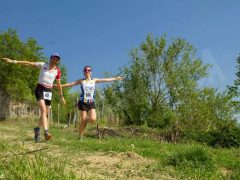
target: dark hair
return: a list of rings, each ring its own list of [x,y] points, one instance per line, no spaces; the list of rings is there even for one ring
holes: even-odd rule
[[[86,68],[90,68],[92,70],[91,66],[88,65],[84,67],[83,72]]]

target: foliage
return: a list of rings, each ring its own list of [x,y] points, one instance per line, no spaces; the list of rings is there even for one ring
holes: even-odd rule
[[[227,121],[231,122],[235,122],[236,104],[231,95],[226,92],[220,92],[213,88],[209,87],[199,88],[198,81],[208,75],[208,67],[211,65],[204,65],[201,60],[195,56],[196,51],[185,39],[175,39],[169,45],[165,36],[155,39],[149,34],[146,39],[139,48],[132,49],[130,53],[130,61],[129,66],[122,67],[121,72],[124,78],[123,82],[117,82],[110,86],[104,89],[106,103],[110,104],[112,108],[124,121],[125,125],[141,125],[146,124],[150,127],[164,129],[171,135],[171,141],[175,141],[181,137],[187,138],[198,141],[208,143],[211,138],[210,133],[218,129],[218,125]],[[202,135],[206,138],[204,141]]]
[[[237,61],[237,67],[236,65],[237,71],[235,74],[236,76],[236,80],[235,78],[234,83],[233,85],[228,87],[229,93],[233,95],[234,97],[238,97],[240,94],[239,88],[240,82],[240,54],[239,54],[236,61]]]
[[[240,54],[239,54],[236,61],[237,61],[237,67],[236,65],[237,70],[236,74],[235,72],[236,78],[234,81],[233,85],[226,87],[228,88],[227,91],[230,96],[234,99],[233,104],[234,102],[236,114],[239,115],[240,107],[240,103],[239,99],[240,91],[239,87],[240,83]]]
[[[12,99],[19,100],[32,100],[36,83],[38,76],[38,70],[33,68],[20,66],[6,63],[1,60],[0,63],[0,70],[1,74],[0,78],[1,84],[0,83],[1,88],[5,90],[9,94]],[[0,32],[0,58],[5,57],[16,59],[34,61],[45,60],[42,52],[41,51],[42,49],[33,38],[29,38],[26,42],[21,41],[17,34],[16,30],[10,29],[6,32]]]
[[[0,70],[1,74],[0,79],[1,82],[0,87],[9,95],[12,100],[21,101],[26,101],[31,104],[36,101],[35,98],[34,93],[38,78],[39,72],[37,68],[30,67],[13,64],[9,64],[0,60]],[[0,58],[5,57],[18,60],[25,60],[33,62],[43,61],[47,62],[47,58],[42,53],[43,48],[38,45],[36,40],[32,38],[28,38],[26,42],[23,42],[18,36],[16,30],[10,29],[6,32],[0,33]],[[69,93],[69,89],[64,89],[65,98],[68,103],[66,106],[62,107],[59,115],[62,121],[66,121],[67,114],[74,106],[74,100],[73,100],[76,95]],[[52,102],[53,116],[56,120],[58,111],[57,109],[57,105],[60,101],[57,89],[54,89],[54,94]],[[67,82],[67,71],[64,65],[60,64],[60,68],[62,73],[61,80],[62,84]]]
[[[166,159],[166,164],[169,165],[176,167],[185,168],[190,166],[193,168],[213,168],[213,159],[212,154],[210,154],[207,150],[202,147],[198,146],[194,146],[187,149],[182,149],[175,152],[169,153]]]
[[[240,126],[232,121],[223,121],[217,126],[219,127],[209,132],[209,134],[211,137],[208,144],[211,146],[216,147],[228,147],[226,148],[235,147],[240,147]]]
[[[124,78],[122,86],[123,88],[122,94],[123,100],[123,105],[126,118],[126,124],[135,124],[140,125],[146,122],[151,127],[167,127],[174,123],[173,122],[177,123],[186,119],[188,114],[192,114],[189,107],[193,98],[196,98],[197,85],[197,81],[206,75],[207,66],[202,65],[201,60],[195,57],[195,51],[191,45],[182,39],[177,39],[172,42],[172,44],[168,45],[167,44],[166,36],[163,36],[159,39],[154,39],[148,34],[146,41],[142,43],[140,49],[135,49],[130,52],[131,62],[130,67],[124,67],[122,71]]]

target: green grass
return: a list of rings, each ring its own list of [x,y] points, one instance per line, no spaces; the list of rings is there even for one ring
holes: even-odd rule
[[[215,149],[199,144],[177,144],[165,143],[151,140],[125,137],[108,137],[100,140],[96,137],[89,136],[85,136],[83,142],[78,141],[78,131],[73,128],[62,129],[58,127],[52,127],[50,131],[53,135],[53,139],[48,142],[44,142],[37,144],[33,142],[31,137],[32,125],[18,124],[12,123],[0,123],[0,134],[3,138],[0,139],[0,176],[10,179],[106,179],[110,178],[123,179],[130,178],[143,179],[169,179],[173,178],[178,179],[240,179],[240,149]],[[40,149],[47,146],[47,150],[26,154],[25,153],[36,149]]]
[[[4,175],[7,179],[59,179],[61,178],[66,179],[71,178],[75,178],[75,175],[71,172],[69,172],[65,173],[64,168],[65,170],[65,165],[67,161],[65,159],[61,160],[59,158],[55,158],[44,154],[43,153],[39,153],[39,154],[27,156],[16,156],[11,158],[5,159],[5,162],[0,165],[1,172],[0,173]]]

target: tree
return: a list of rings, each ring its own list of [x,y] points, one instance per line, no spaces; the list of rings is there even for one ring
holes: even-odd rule
[[[1,83],[0,85],[9,95],[12,99],[19,100],[33,100],[33,96],[38,76],[38,70],[33,68],[25,67],[16,65],[8,64],[0,60],[0,70],[1,74],[0,79]],[[18,36],[16,30],[10,29],[6,32],[0,33],[0,58],[5,57],[16,59],[26,59],[32,61],[46,60],[41,51],[42,49],[33,38],[29,38],[26,42],[21,41]]]
[[[170,133],[170,140],[175,141],[178,136],[182,135],[193,139],[195,134],[200,138],[202,134],[208,135],[214,130],[218,128],[224,122],[235,122],[234,114],[235,112],[233,99],[225,92],[219,92],[213,88],[199,88],[198,81],[208,75],[207,70],[210,65],[204,65],[201,60],[195,56],[196,50],[185,40],[180,38],[173,40],[170,45],[167,44],[166,35],[155,39],[150,35],[148,35],[145,42],[142,43],[140,47],[130,51],[130,61],[129,66],[122,67],[121,72],[124,78],[123,82],[113,83],[113,85],[105,90],[105,97],[108,103],[119,108],[115,108],[124,120],[126,125],[139,125],[146,124],[150,127],[162,129],[166,132]],[[197,137],[195,140],[199,140]]]
[[[236,69],[237,67],[237,72],[235,73],[236,77],[232,86],[228,86],[227,88],[228,88],[227,90],[228,94],[234,99],[233,103],[234,102],[236,114],[239,116],[240,107],[240,103],[239,99],[240,91],[239,87],[240,83],[240,53],[237,58],[237,64]]]
[[[140,48],[134,49],[130,52],[130,59],[131,57],[130,67],[123,67],[122,72],[124,79],[122,86],[122,105],[125,118],[126,118],[126,124],[135,124],[139,125],[146,123],[151,127],[166,127],[166,125],[171,124],[171,121],[176,121],[176,116],[180,117],[184,110],[184,108],[188,102],[189,97],[193,96],[197,88],[197,81],[206,75],[207,66],[202,65],[202,61],[195,57],[195,51],[191,45],[182,39],[175,39],[171,45],[167,46],[166,36],[163,36],[159,39],[155,39],[149,35],[148,35],[145,42],[142,43]]]
[[[240,93],[239,87],[240,83],[240,53],[237,58],[237,64],[236,69],[237,67],[237,72],[235,73],[236,77],[236,79],[234,81],[233,85],[228,87],[228,92],[234,97],[238,97]]]
[[[0,60],[0,73],[1,71],[0,82],[1,80],[0,86],[10,97],[12,100],[19,101],[28,101],[28,103],[36,102],[34,93],[36,86],[39,74],[39,70],[36,68],[29,67],[6,63]],[[0,58],[7,57],[12,59],[32,61],[32,62],[43,61],[47,62],[48,58],[41,52],[43,48],[38,45],[36,40],[32,38],[28,38],[26,42],[22,41],[17,35],[17,31],[12,29],[8,29],[8,32],[0,32]],[[64,93],[66,101],[70,103],[62,108],[61,112],[60,117],[65,120],[66,113],[74,106],[71,102],[72,102],[72,95],[70,94],[68,89],[64,89]],[[56,117],[57,111],[57,105],[59,102],[58,94],[57,89],[54,89],[54,93],[58,96],[53,96],[52,104],[54,117]],[[67,82],[67,71],[64,65],[59,65],[62,73],[61,79],[62,83]]]

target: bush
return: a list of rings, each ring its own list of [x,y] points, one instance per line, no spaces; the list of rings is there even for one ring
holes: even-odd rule
[[[232,127],[234,128],[228,127],[224,127],[224,126],[219,129],[216,129],[216,130],[209,133],[211,137],[211,141],[208,144],[213,147],[221,147],[225,148],[236,147],[240,147],[240,128],[238,127]]]
[[[183,141],[189,141],[189,140],[202,143],[203,144],[208,144],[211,140],[212,139],[211,135],[207,132],[203,132],[191,131],[186,131],[188,132],[184,132],[183,137]]]
[[[209,169],[213,168],[213,161],[212,156],[208,151],[201,147],[195,146],[194,146],[187,149],[182,149],[179,151],[174,152],[168,155],[166,160],[166,164],[169,165],[176,167],[183,168],[189,167],[196,168],[209,168]]]
[[[184,133],[184,139],[182,140],[191,140],[202,143],[208,145],[212,147],[218,147],[227,148],[236,147],[240,147],[240,128],[238,124],[233,121],[223,121],[219,124],[215,126],[217,127],[215,129],[208,132],[203,132],[189,131]]]

